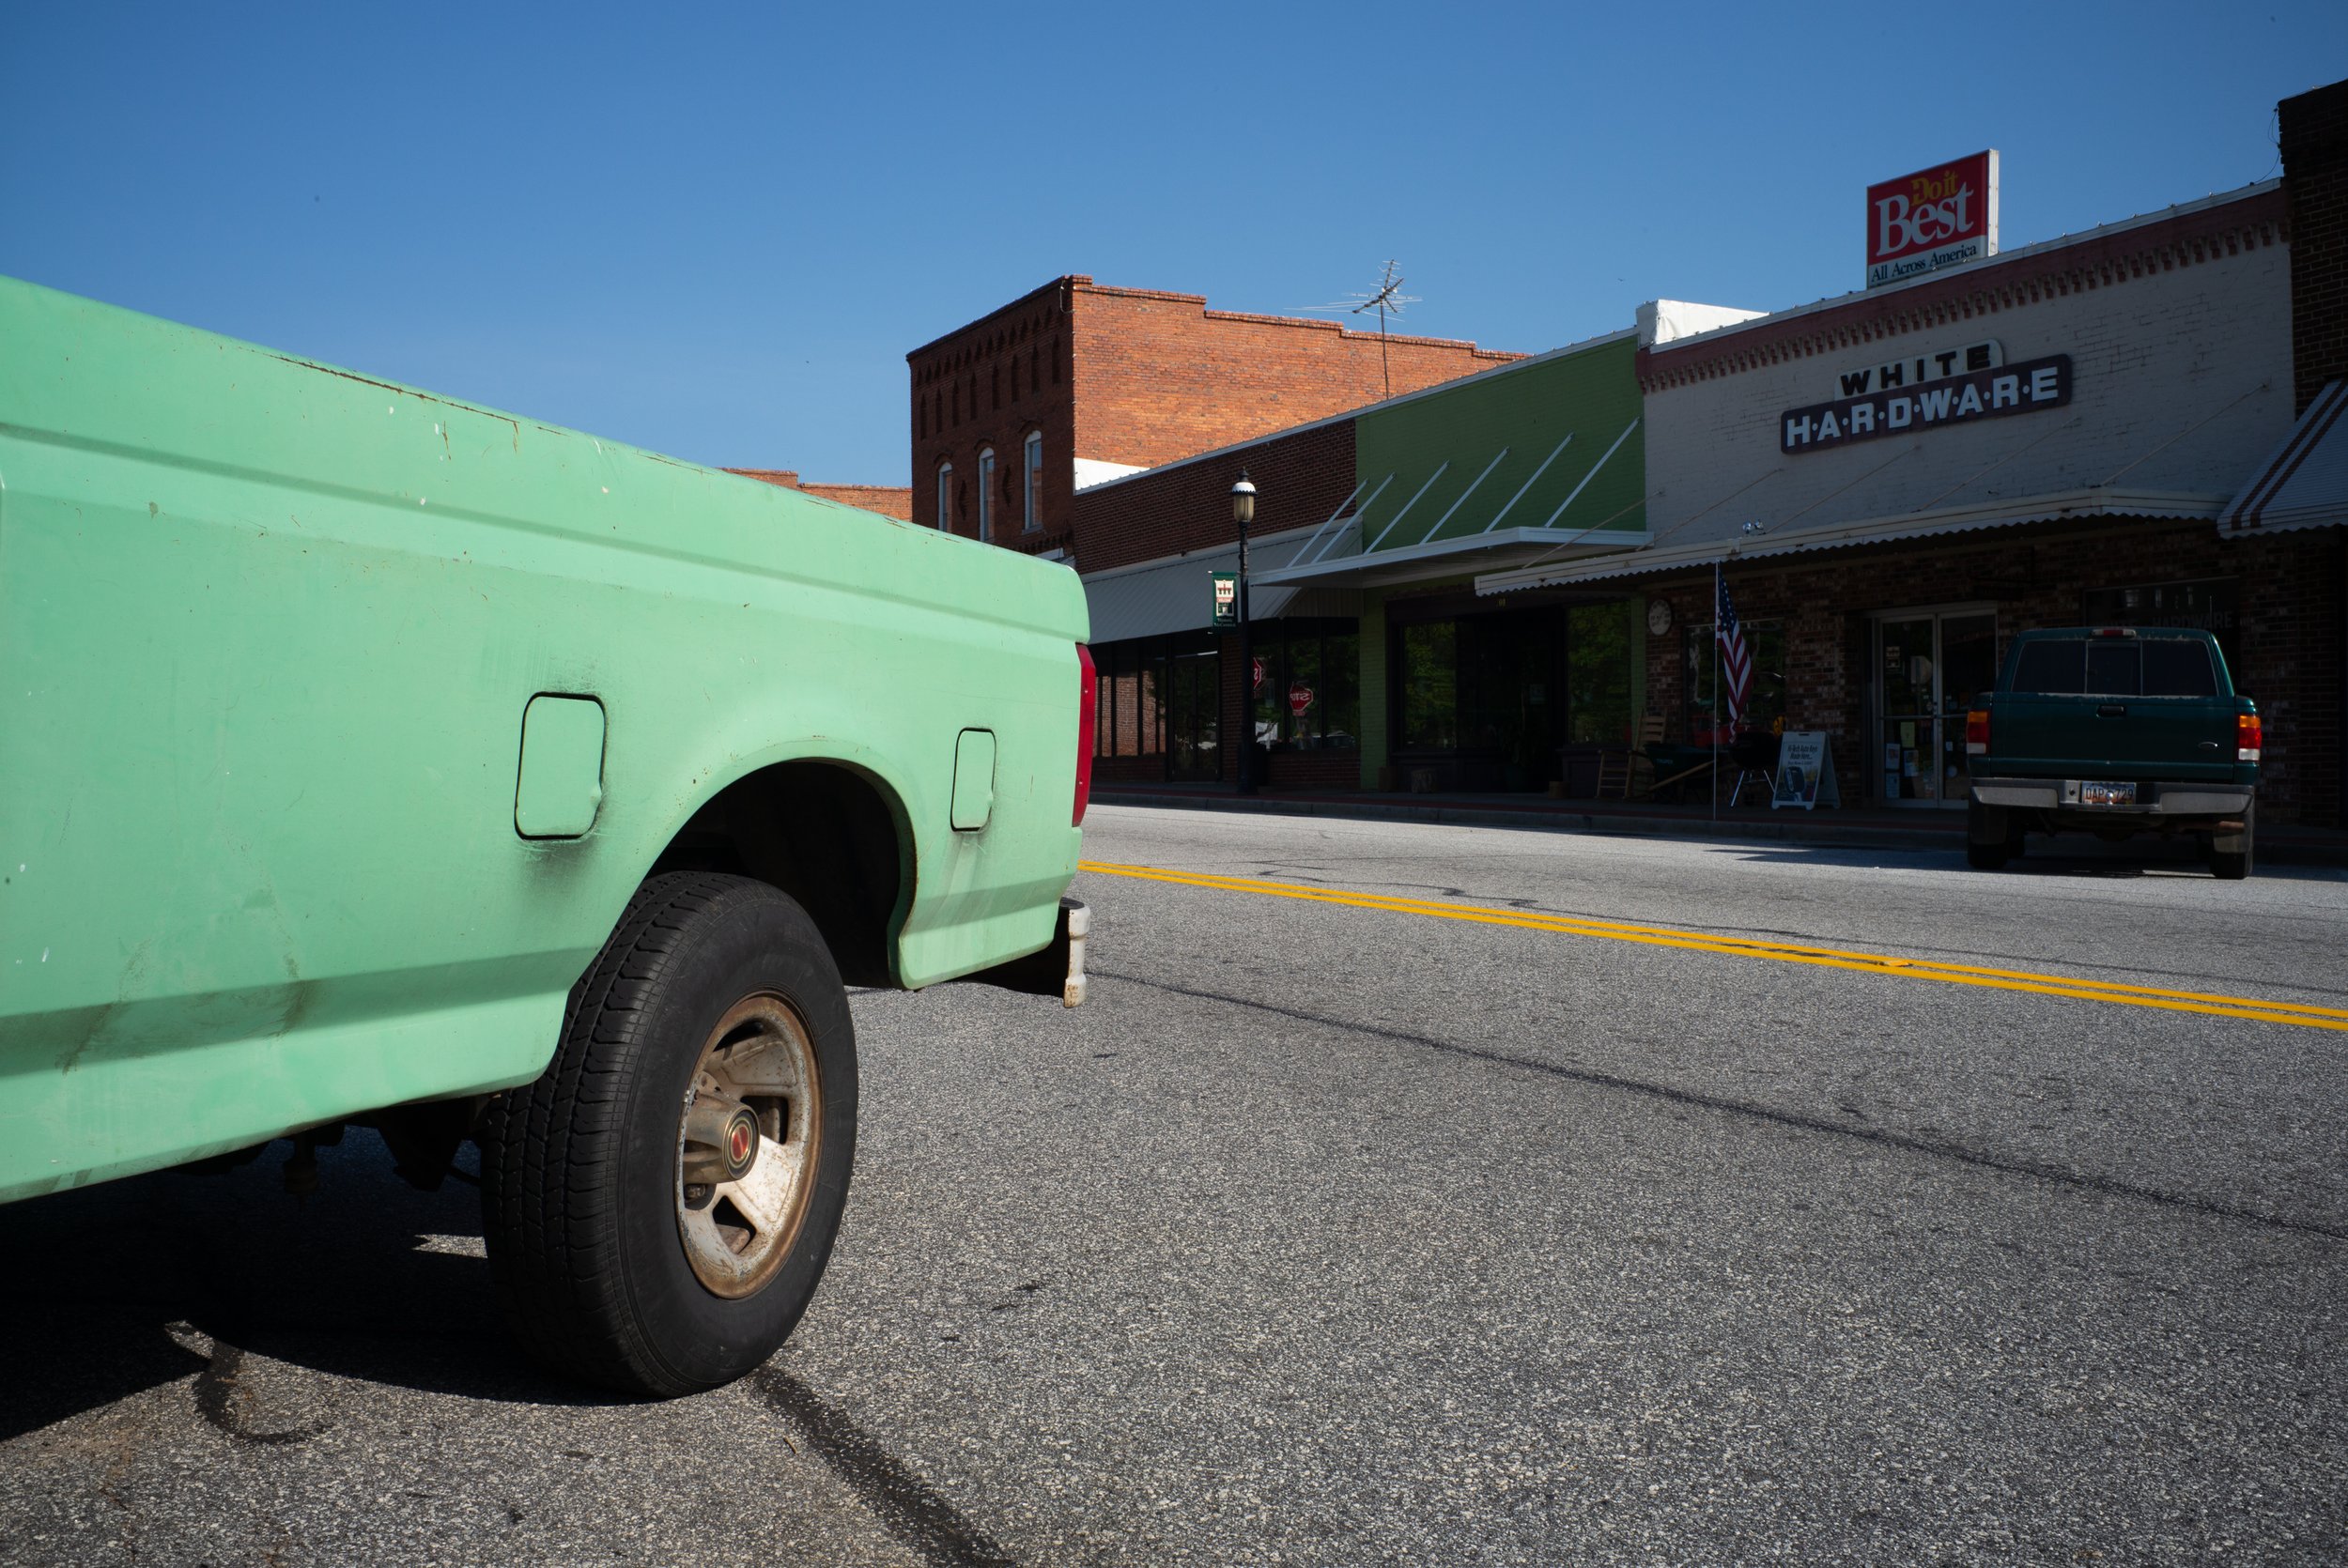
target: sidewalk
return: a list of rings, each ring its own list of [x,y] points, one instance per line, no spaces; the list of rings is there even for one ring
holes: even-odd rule
[[[1965,844],[1965,813],[1950,808],[1776,809],[1752,805],[1721,808],[1716,820],[1709,807],[1588,800],[1559,800],[1522,793],[1383,793],[1372,792],[1267,790],[1251,798],[1238,797],[1228,784],[1123,784],[1097,786],[1090,799],[1096,804],[1509,827],[1534,830],[1733,840],[1793,840],[1826,846],[1959,853]],[[2257,859],[2280,864],[2348,866],[2348,830],[2261,825],[2257,838]],[[2087,836],[2066,834],[2049,842],[2049,853],[2076,851],[2084,856],[2155,849],[2161,841],[2148,838],[2109,847]]]

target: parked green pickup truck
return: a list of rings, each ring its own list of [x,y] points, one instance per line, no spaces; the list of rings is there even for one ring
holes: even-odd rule
[[[2023,632],[2014,638],[1995,690],[1968,715],[1969,859],[1978,869],[1997,869],[2021,851],[2026,832],[2090,831],[2111,840],[2143,833],[2198,835],[2217,877],[2240,880],[2251,870],[2257,773],[2263,746],[2262,720],[2252,701],[2234,693],[2222,652],[2209,632],[2186,629],[2101,627]]]
[[[966,976],[1079,1001],[1083,909],[1062,899],[1076,864],[1091,751],[1087,607],[1075,575],[1058,565],[7,279],[0,287],[0,1201],[296,1139],[292,1178],[348,1123],[377,1128],[406,1176],[434,1186],[477,1143],[491,1272],[525,1345],[562,1369],[625,1389],[663,1394],[716,1386],[762,1362],[798,1319],[826,1262],[849,1182],[857,1096],[847,984],[916,988]]]

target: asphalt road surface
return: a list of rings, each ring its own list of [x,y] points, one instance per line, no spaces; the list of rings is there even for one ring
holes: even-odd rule
[[[865,1126],[844,1232],[815,1307],[772,1364],[735,1388],[665,1405],[613,1403],[530,1371],[492,1322],[472,1192],[404,1189],[364,1133],[326,1153],[316,1195],[286,1197],[273,1156],[227,1176],[164,1174],[0,1209],[0,1560],[15,1563],[2120,1563],[2348,1560],[2348,876],[2286,869],[2225,884],[2190,867],[2032,856],[2006,874],[1970,873],[1954,855],[1096,808],[1089,831],[1081,895],[1094,906],[1093,999],[1077,1012],[971,986],[857,997]]]

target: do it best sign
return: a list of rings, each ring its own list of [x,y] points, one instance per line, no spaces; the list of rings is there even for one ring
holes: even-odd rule
[[[1998,153],[1993,149],[1869,187],[1867,193],[1867,287],[1909,279],[1942,267],[1979,259],[1996,253],[1998,230]]]

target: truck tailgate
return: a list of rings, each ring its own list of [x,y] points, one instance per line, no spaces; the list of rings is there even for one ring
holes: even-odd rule
[[[1990,771],[2019,776],[2225,782],[2234,777],[2237,699],[2232,696],[2202,641],[2174,637],[2139,638],[2130,634],[2034,638],[2019,648],[2009,688],[1994,696]]]

